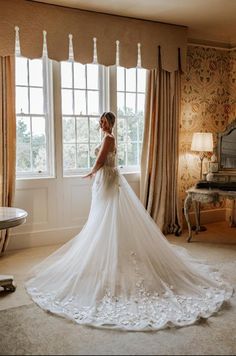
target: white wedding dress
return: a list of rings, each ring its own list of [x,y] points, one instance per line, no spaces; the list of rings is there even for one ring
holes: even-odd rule
[[[35,267],[26,283],[26,289],[36,303],[41,307],[46,310],[73,320],[79,324],[137,331],[157,330],[170,326],[183,326],[192,324],[202,317],[207,318],[219,310],[223,303],[229,299],[233,292],[232,287],[207,265],[190,257],[185,249],[175,247],[170,244],[147,212],[125,179],[120,173],[115,164],[116,151],[108,153],[105,164],[96,174],[92,189],[92,199],[91,208],[87,222],[80,233]]]

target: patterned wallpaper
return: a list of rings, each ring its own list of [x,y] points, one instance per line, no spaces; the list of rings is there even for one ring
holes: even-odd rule
[[[198,155],[190,151],[192,136],[193,133],[198,131],[205,132],[212,132],[214,139],[214,148],[217,143],[217,132],[224,131],[227,125],[236,118],[236,51],[231,51],[195,46],[189,46],[187,57],[187,70],[182,79],[182,100],[181,107],[182,109],[180,135],[180,153],[179,182],[180,196],[182,203],[186,196],[186,189],[192,186],[199,180],[200,172],[200,161]],[[202,172],[207,171],[207,161],[205,158]],[[210,207],[206,205],[202,208],[208,209]]]

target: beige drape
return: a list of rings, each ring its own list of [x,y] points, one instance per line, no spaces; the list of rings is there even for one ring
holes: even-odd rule
[[[0,206],[12,206],[15,187],[15,169],[16,149],[15,145],[16,139],[16,130],[15,107],[15,80],[14,61],[14,57],[6,56],[8,57],[0,57],[0,123],[1,127],[0,136]],[[0,254],[4,252],[7,246],[8,240],[8,230],[4,231],[1,231],[0,240]]]
[[[181,90],[180,81],[180,71],[170,73],[162,69],[156,69],[149,71],[147,82],[147,91],[145,115],[145,121],[143,145],[141,160],[141,173],[140,194],[142,203],[164,233],[175,233],[177,236],[181,230],[181,220],[179,212],[178,195],[178,176],[178,152],[179,130],[180,106],[180,94]]]

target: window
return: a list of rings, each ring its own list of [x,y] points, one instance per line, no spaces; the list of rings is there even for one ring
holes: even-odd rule
[[[117,134],[118,156],[118,164],[125,170],[130,170],[128,171],[139,170],[141,149],[143,136],[144,116],[145,91],[146,79],[146,69],[136,68],[126,69],[122,67],[117,67]]]
[[[105,70],[102,66],[94,64],[83,65],[75,62],[61,62],[61,87],[62,107],[63,129],[63,166],[65,175],[77,174],[92,167],[95,161],[95,148],[101,141],[101,132],[99,128],[99,118],[104,106],[104,94],[105,90],[103,84]]]
[[[49,176],[53,175],[53,170],[52,135],[51,136],[53,120],[50,87],[50,64],[48,60],[44,59],[38,59],[32,60],[22,57],[16,57],[16,116],[17,138],[16,167],[17,177],[30,177]]]
[[[102,134],[99,125],[99,118],[102,112],[112,110],[117,115],[117,121],[114,131],[117,140],[118,156],[118,164],[123,172],[134,172],[139,170],[141,148],[143,135],[146,70],[137,68],[126,69],[122,67],[112,67],[108,68],[101,65],[91,64],[84,65],[77,62],[68,61],[57,63],[43,58],[32,60],[21,57],[16,57],[16,106],[17,128],[17,177],[23,178],[38,177],[50,177],[54,175],[54,155],[52,93],[52,68],[55,82],[54,87],[55,102],[57,106],[55,109],[57,126],[56,127],[59,158],[62,147],[63,163],[63,176],[79,175],[89,170],[95,162],[95,147],[101,142]],[[62,127],[62,141],[61,136],[61,125]],[[59,161],[57,167],[61,166]]]

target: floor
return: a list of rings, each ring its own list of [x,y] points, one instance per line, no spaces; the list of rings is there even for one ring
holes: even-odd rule
[[[226,222],[220,222],[207,225],[207,230],[198,234],[193,233],[193,238],[191,243],[187,243],[187,232],[184,232],[179,238],[172,235],[166,237],[170,242],[174,244],[186,247],[191,254],[197,258],[206,259],[210,262],[224,266],[224,271],[232,284],[236,287],[236,276],[235,272],[236,254],[236,228],[230,228]],[[17,287],[15,292],[7,294],[0,292],[0,311],[6,310],[21,306],[27,306],[32,307],[33,303],[25,291],[23,283],[28,272],[32,267],[54,251],[59,245],[39,247],[21,250],[11,251],[0,258],[0,274],[12,274]],[[201,354],[213,354],[213,349],[215,354],[230,354],[236,354],[236,345],[229,345],[233,340],[227,338],[227,345],[224,345],[224,337],[222,340],[222,347],[217,349],[217,345],[214,340],[210,340],[206,338],[201,344],[199,350],[203,350]],[[226,314],[225,318],[230,318],[230,324],[224,325],[227,321],[223,316],[218,317],[219,323],[216,321],[217,328],[222,323],[222,332],[229,333],[228,327],[232,333],[232,324],[236,331],[236,300],[233,300],[233,310]],[[187,352],[183,345],[179,349],[180,354],[192,354],[191,348]],[[137,345],[133,349],[129,345],[129,352],[126,354],[138,354]],[[183,338],[184,330],[191,327],[181,329],[183,329],[179,334]],[[149,353],[147,344],[146,349],[146,354],[153,354],[150,349]],[[158,333],[159,343],[161,342],[161,332]],[[177,336],[175,335],[173,341],[178,345],[176,340]],[[3,327],[0,320],[0,329]],[[201,326],[195,326],[191,328],[203,327]],[[0,343],[0,355],[1,353],[1,341]],[[124,354],[120,348],[121,355]],[[167,334],[165,330],[165,339]],[[112,334],[106,334],[107,337]],[[212,348],[209,346],[212,342]],[[138,335],[136,342],[138,342]]]

